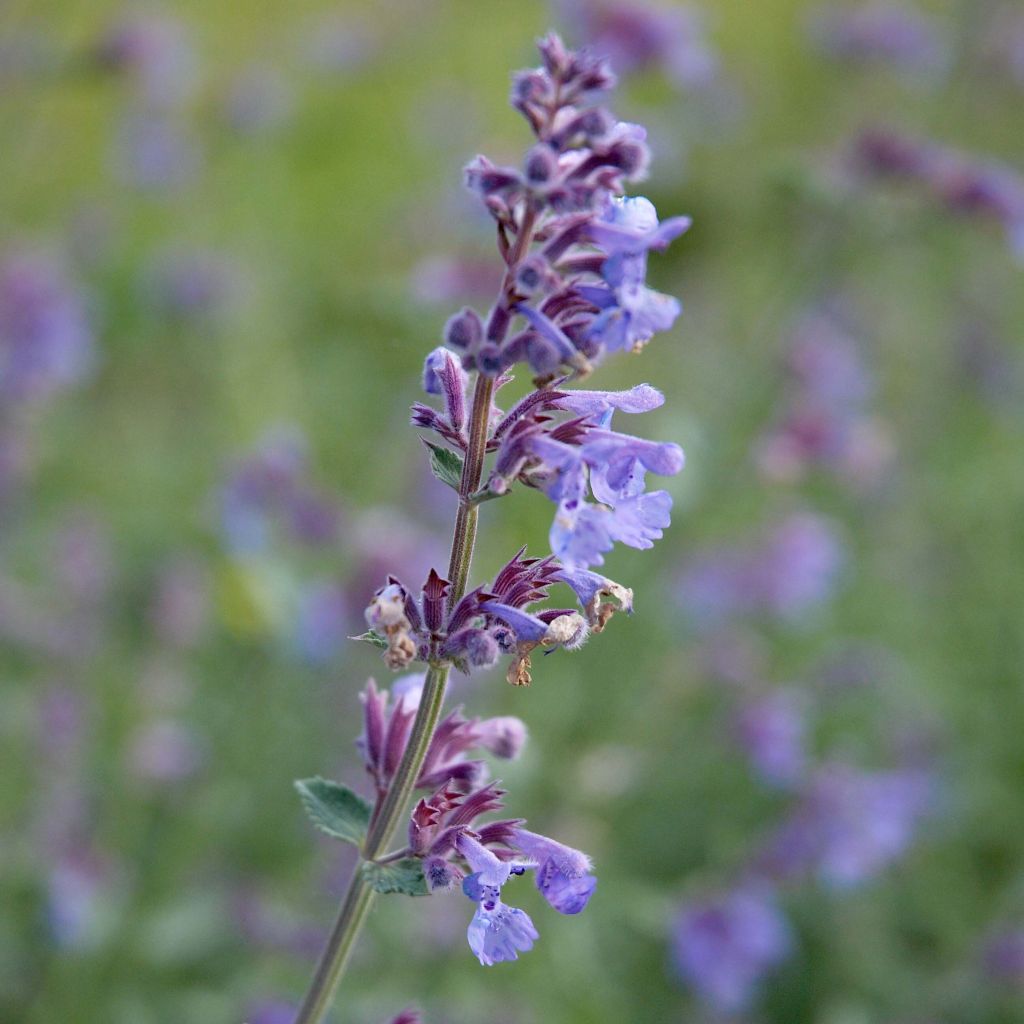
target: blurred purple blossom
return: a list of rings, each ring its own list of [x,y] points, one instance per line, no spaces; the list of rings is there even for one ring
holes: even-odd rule
[[[185,120],[178,113],[149,109],[134,109],[122,115],[115,142],[114,169],[119,180],[130,186],[145,190],[173,189],[190,182],[198,172],[201,162],[201,153],[194,135]]]
[[[336,540],[340,526],[340,508],[332,498],[314,487],[310,481],[306,441],[303,435],[294,429],[276,428],[266,434],[253,450],[232,468],[220,493],[221,526],[228,546],[237,553],[251,553],[268,548],[276,532],[292,542],[311,547],[328,546]]]
[[[69,278],[59,262],[40,251],[11,248],[0,257],[0,397],[10,401],[38,401],[82,381],[94,363],[94,337],[88,320],[84,295]]]
[[[934,808],[935,784],[930,774],[913,768],[868,772],[848,764],[833,762],[823,764],[815,770],[795,807],[765,848],[760,866],[776,878],[787,878],[804,874],[813,874],[835,889],[850,888],[868,881],[906,853],[928,813]]]
[[[997,9],[982,37],[981,43],[982,55],[987,67],[995,66],[1004,70],[1017,86],[1024,88],[1024,12],[1019,9],[1018,5],[1011,3]]]
[[[47,899],[47,919],[54,944],[64,948],[74,948],[86,946],[95,938],[94,931],[100,911],[106,901],[105,897],[109,879],[109,868],[87,843],[78,841],[58,856],[49,873]]]
[[[794,622],[831,598],[845,560],[845,550],[837,529],[828,519],[807,511],[792,513],[748,544],[712,547],[697,551],[684,566],[677,593],[684,609],[696,624],[703,627],[720,625],[732,619],[763,616]]]
[[[933,72],[943,70],[948,63],[949,51],[938,22],[909,4],[893,3],[886,0],[874,0],[866,4],[855,6],[845,3],[822,6],[813,10],[808,21],[808,28],[811,40],[824,54],[854,64],[886,64],[913,72]]]
[[[169,107],[179,105],[190,97],[197,83],[198,63],[185,24],[166,13],[139,12],[123,16],[109,26],[95,44],[95,58],[102,67],[129,77],[137,92],[137,98],[154,107]]]
[[[719,70],[719,57],[708,41],[704,13],[694,6],[632,0],[554,0],[553,6],[568,35],[609,61],[620,76],[655,68],[680,89],[704,88],[716,80]]]
[[[760,473],[771,482],[796,483],[813,467],[825,468],[853,487],[876,483],[892,459],[892,443],[885,425],[872,414],[867,404],[874,386],[856,339],[844,326],[842,313],[835,309],[820,308],[807,313],[798,323],[784,357],[791,383],[784,393],[777,420],[759,440],[754,453]]]
[[[347,14],[333,12],[319,15],[310,20],[305,28],[302,46],[303,56],[311,66],[323,72],[347,74],[357,70],[376,57],[380,49],[379,32],[368,22]]]
[[[223,312],[238,295],[242,284],[242,273],[229,257],[211,250],[175,247],[159,252],[151,260],[144,274],[143,285],[148,298],[161,313],[186,320],[199,319],[215,316]]]
[[[745,884],[731,892],[693,902],[683,907],[675,921],[673,929],[673,952],[675,965],[684,980],[701,1000],[721,1014],[740,1013],[754,1002],[765,976],[784,961],[790,953],[793,941],[789,924],[777,906],[772,890]]]
[[[346,642],[355,629],[358,618],[352,619],[345,588],[335,582],[319,582],[306,587],[300,597],[295,620],[293,642],[298,653],[304,660],[317,665],[327,665],[339,656]]]
[[[293,1004],[276,999],[266,999],[252,1004],[246,1012],[243,1024],[293,1024],[298,1010]]]
[[[734,735],[759,777],[769,785],[787,787],[796,784],[802,777],[807,765],[806,740],[806,702],[798,691],[790,689],[777,689],[761,694],[755,694],[742,701],[734,717]]]
[[[988,977],[999,983],[1019,988],[1024,987],[1024,928],[1003,928],[990,935],[985,942],[982,952],[982,965]]]
[[[412,269],[411,282],[413,295],[419,302],[443,307],[483,300],[495,293],[500,283],[500,271],[489,262],[475,259],[439,256],[435,254],[424,258]]]
[[[195,774],[202,762],[202,749],[194,731],[182,723],[166,718],[158,718],[144,725],[137,732],[130,748],[129,766],[134,775],[149,782],[168,784],[180,782]]]
[[[227,125],[240,134],[249,135],[265,134],[279,128],[287,121],[293,106],[293,96],[284,75],[273,67],[254,64],[244,69],[231,80],[223,101],[223,114]]]
[[[1009,165],[963,152],[888,128],[875,128],[861,133],[854,143],[851,168],[866,181],[889,178],[917,186],[926,198],[959,215],[997,222],[1005,233],[1011,250],[1019,260],[1024,260],[1024,178],[1019,171]]]
[[[163,644],[174,649],[188,649],[196,643],[207,624],[209,613],[209,575],[201,560],[196,556],[182,555],[169,560],[161,567],[155,582],[150,617],[156,635]]]

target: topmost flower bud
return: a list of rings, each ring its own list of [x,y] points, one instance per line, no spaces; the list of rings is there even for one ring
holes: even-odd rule
[[[563,80],[567,77],[573,62],[573,56],[557,33],[552,32],[538,41],[538,46],[545,68],[551,76],[557,80]]]

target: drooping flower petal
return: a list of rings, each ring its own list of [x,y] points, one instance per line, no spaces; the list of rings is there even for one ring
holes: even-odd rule
[[[467,936],[470,947],[482,965],[490,966],[496,963],[517,960],[519,952],[529,951],[539,936],[529,916],[522,910],[499,903],[493,911],[485,911],[481,905],[474,915],[467,930]]]

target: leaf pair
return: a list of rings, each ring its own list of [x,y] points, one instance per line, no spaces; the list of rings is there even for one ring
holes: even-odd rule
[[[305,809],[316,828],[332,837],[359,847],[364,843],[372,812],[370,804],[346,786],[318,777],[296,781],[295,786]],[[367,861],[362,864],[361,871],[372,888],[381,893],[402,893],[413,896],[428,895],[428,890],[420,860],[411,856],[386,863]]]

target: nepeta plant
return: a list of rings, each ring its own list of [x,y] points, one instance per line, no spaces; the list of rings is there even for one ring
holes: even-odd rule
[[[366,640],[379,647],[390,670],[425,665],[425,675],[401,678],[389,693],[369,683],[363,694],[364,726],[358,745],[374,790],[372,802],[322,778],[297,783],[308,812],[321,830],[359,847],[361,857],[298,1019],[299,1024],[321,1021],[376,893],[426,894],[459,888],[475,905],[468,931],[469,946],[484,966],[515,959],[539,937],[527,913],[503,902],[503,889],[513,879],[531,872],[542,895],[558,913],[582,912],[597,885],[587,855],[523,827],[523,819],[481,820],[502,808],[505,793],[489,782],[476,750],[514,757],[525,743],[526,727],[516,718],[466,719],[458,709],[440,719],[449,671],[489,667],[506,658],[509,683],[529,685],[533,652],[577,648],[618,610],[632,611],[632,591],[592,570],[616,542],[647,549],[669,523],[671,497],[645,488],[645,473],[676,474],[684,457],[676,444],[651,442],[611,429],[614,414],[638,414],[663,404],[662,394],[645,383],[619,393],[568,388],[610,352],[640,350],[656,331],[670,328],[681,309],[677,301],[645,286],[647,252],[663,248],[690,225],[684,217],[660,222],[647,198],[624,198],[625,183],[643,178],[649,157],[642,127],[617,121],[600,102],[615,81],[602,59],[568,51],[554,34],[539,43],[543,66],[516,74],[511,98],[537,138],[520,167],[497,166],[481,155],[467,166],[466,179],[493,217],[505,270],[499,292],[486,317],[467,307],[447,321],[443,346],[426,356],[424,391],[441,399],[441,408],[416,403],[411,423],[424,431],[434,473],[457,492],[459,501],[446,575],[433,568],[418,591],[392,575],[375,594],[366,611]],[[542,492],[555,506],[550,555],[537,559],[517,550],[493,578],[468,590],[480,503],[508,494],[516,484]],[[494,401],[516,364],[526,364],[533,374],[533,390],[504,412]],[[556,583],[573,590],[581,609],[540,606]],[[415,789],[427,794],[408,811]],[[402,840],[388,849],[403,820]]]

